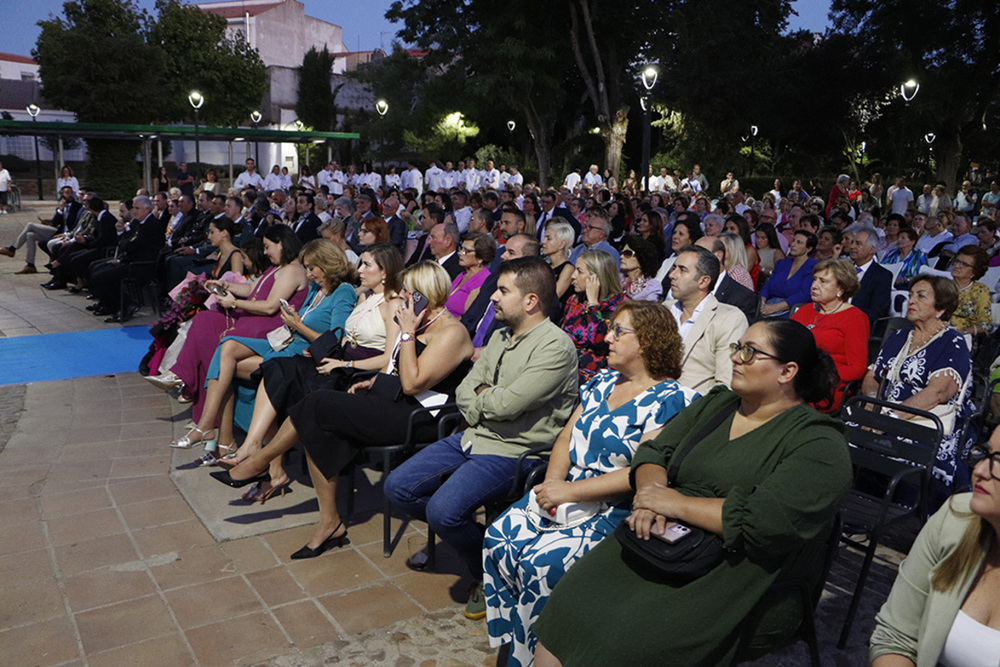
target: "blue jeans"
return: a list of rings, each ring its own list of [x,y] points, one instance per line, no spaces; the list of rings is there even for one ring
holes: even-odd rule
[[[462,451],[460,434],[455,434],[437,442],[418,452],[390,474],[385,482],[384,493],[396,505],[415,518],[425,521],[434,532],[456,549],[468,566],[473,577],[478,580],[482,578],[482,555],[483,529],[475,523],[474,516],[477,508],[491,501],[502,497],[509,491],[515,470],[516,458],[494,455],[473,455]],[[525,460],[523,473],[540,464],[539,460]],[[450,473],[443,482],[442,477]]]

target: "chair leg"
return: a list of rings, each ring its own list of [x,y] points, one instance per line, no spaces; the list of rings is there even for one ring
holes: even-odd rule
[[[391,453],[386,450],[383,454],[383,469],[381,478],[383,491],[383,554],[385,558],[389,558],[393,551],[391,543],[391,501],[384,491],[385,481],[391,471]]]
[[[880,530],[877,527],[871,534],[869,538],[869,544],[852,598],[849,607],[838,643],[838,649],[844,649],[845,648],[852,624],[860,602],[861,597],[866,581],[874,556],[880,534]]]
[[[803,591],[803,599],[804,603],[803,608],[804,612],[802,624],[803,637],[808,646],[812,667],[821,667],[817,637],[815,627],[814,610],[811,605],[807,591]]]

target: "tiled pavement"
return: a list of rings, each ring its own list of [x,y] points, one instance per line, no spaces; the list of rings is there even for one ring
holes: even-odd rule
[[[0,665],[226,665],[235,664],[306,665],[338,663],[356,665],[492,665],[494,658],[485,639],[485,625],[464,620],[459,602],[468,588],[446,548],[440,550],[443,574],[420,574],[407,571],[403,559],[424,542],[418,528],[408,528],[390,560],[381,554],[381,519],[374,496],[362,497],[350,530],[351,545],[313,560],[292,562],[287,556],[311,537],[309,524],[219,543],[209,534],[170,478],[171,456],[165,445],[175,434],[176,405],[135,373],[0,388]],[[108,327],[85,311],[83,297],[40,290],[41,276],[13,276],[22,263],[0,259],[0,335],[9,336]],[[873,614],[892,581],[891,567],[877,567],[848,652],[832,649],[859,559],[852,555],[840,559],[818,613],[825,664],[864,665],[864,645]],[[0,217],[0,244],[6,245],[32,216],[30,212]],[[807,657],[801,645],[756,664],[804,665]]]

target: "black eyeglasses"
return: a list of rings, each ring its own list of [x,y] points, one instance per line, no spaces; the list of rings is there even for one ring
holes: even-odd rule
[[[748,364],[752,362],[757,355],[773,359],[777,361],[778,359],[776,356],[754,347],[748,343],[744,344],[736,343],[731,343],[729,347],[731,356],[738,355],[741,362]]]
[[[986,444],[976,444],[969,451],[966,458],[967,463],[971,469],[976,467],[980,462],[989,459],[989,471],[992,479],[1000,481],[1000,452],[991,452]]]

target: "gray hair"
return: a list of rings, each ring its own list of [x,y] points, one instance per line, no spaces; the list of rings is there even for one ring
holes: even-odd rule
[[[352,199],[348,197],[339,197],[334,202],[334,206],[346,206],[352,213],[356,211],[356,202]]]
[[[842,174],[838,176],[837,181],[838,184],[845,184],[850,182],[850,178],[847,174]]]
[[[868,234],[866,244],[872,248],[877,248],[879,239],[876,230],[870,223],[860,222],[855,222],[850,225],[844,230],[844,234],[850,234],[856,237],[858,233],[863,232]]]
[[[706,229],[710,221],[718,224],[720,228],[724,228],[724,219],[721,215],[713,213],[709,213],[704,217],[703,222]]]
[[[329,220],[321,224],[317,232],[322,236],[325,231],[335,236],[343,236],[346,228],[341,218],[334,217]]]
[[[151,199],[145,195],[138,195],[133,198],[133,206],[141,206],[148,210],[152,210],[153,207]]]
[[[326,211],[328,203],[325,197],[321,196],[317,196],[314,201],[314,208],[316,212]]]
[[[570,256],[575,238],[575,232],[569,223],[559,222],[554,222],[547,225],[545,229],[545,235],[557,241],[561,241],[565,242],[564,253],[567,258]]]
[[[461,243],[461,236],[458,227],[454,222],[449,221],[444,223],[443,224],[443,229],[445,236],[451,237],[454,241],[456,249]]]

